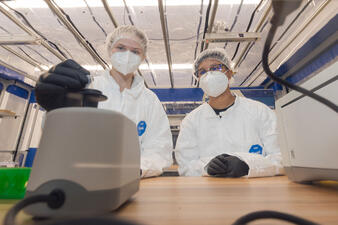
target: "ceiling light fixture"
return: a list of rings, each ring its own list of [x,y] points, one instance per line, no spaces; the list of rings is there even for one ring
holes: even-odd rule
[[[17,0],[15,1],[10,1],[6,2],[10,7],[17,8],[48,8],[47,4],[43,1],[39,0]],[[60,7],[65,8],[87,8],[86,4],[82,1],[58,0],[57,2]],[[167,6],[200,6],[200,0],[191,0],[187,1],[177,0],[171,0],[166,3]],[[157,7],[157,2],[159,1],[153,0],[128,0],[128,6],[137,6],[141,7],[146,6],[150,6]],[[221,5],[225,5],[240,4],[241,0],[220,0],[218,4]],[[123,1],[110,0],[108,2],[109,6],[114,7],[124,7]],[[101,1],[95,0],[87,0],[90,7],[103,7]],[[243,3],[247,5],[258,4],[261,0],[247,0]],[[204,3],[207,4],[207,2]]]

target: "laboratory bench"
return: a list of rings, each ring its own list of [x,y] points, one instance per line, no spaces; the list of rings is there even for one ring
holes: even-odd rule
[[[165,177],[149,178],[141,180],[140,185],[140,190],[125,204],[112,214],[122,218],[137,222],[146,225],[184,225],[210,225],[217,224],[224,225],[233,223],[239,217],[250,212],[261,210],[275,210],[297,215],[321,224],[338,224],[338,186],[337,182],[321,182],[313,184],[300,184],[291,182],[287,177],[282,176],[263,178],[239,178],[235,179],[229,178],[197,177],[177,177],[163,176]],[[0,200],[0,214],[1,224],[6,213],[9,209],[17,201],[7,200]],[[21,213],[17,220],[20,224],[28,225],[33,224],[32,219],[27,215]],[[285,224],[287,223],[274,220],[262,220],[252,224]]]

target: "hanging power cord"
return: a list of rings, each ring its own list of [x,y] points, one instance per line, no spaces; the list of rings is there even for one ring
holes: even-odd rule
[[[40,36],[52,47],[57,50],[60,54],[66,58],[68,58],[65,54],[65,53],[61,51],[60,47],[55,43],[49,40],[40,32],[33,27],[28,20],[23,14],[16,10],[12,8],[7,4],[3,2],[1,3],[3,4],[15,13],[22,21],[25,25],[29,27],[36,33]]]
[[[245,53],[244,56],[238,64],[238,68],[239,68],[246,58],[248,54],[251,50],[253,46],[254,46],[256,42],[252,42],[248,49]],[[266,21],[263,25],[259,32],[260,33],[263,31],[268,23],[268,21]]]
[[[124,6],[124,8],[127,13],[128,18],[132,26],[133,24],[134,26],[134,23],[131,16],[129,9],[129,7],[127,5],[125,0],[123,0],[125,8]]]
[[[266,74],[273,80],[289,88],[297,91],[318,101],[327,106],[333,110],[338,114],[338,106],[329,100],[318,95],[313,92],[296,85],[284,80],[277,76],[270,70],[268,62],[268,56],[270,49],[271,44],[274,37],[276,33],[277,28],[284,23],[285,17],[294,10],[301,4],[302,0],[287,1],[273,0],[272,5],[273,3],[274,14],[270,22],[271,23],[271,27],[268,34],[264,47],[262,58],[262,62],[263,68]]]
[[[200,14],[199,19],[199,23],[197,28],[196,43],[194,54],[194,60],[196,59],[198,46],[199,46],[199,38],[201,25],[203,17],[203,0],[201,0],[201,4],[199,14]]]
[[[261,0],[252,13],[250,18],[249,23],[247,27],[246,32],[249,32],[250,29],[255,15],[258,10],[261,7],[262,3],[266,0]],[[235,60],[234,59],[236,56],[238,52],[240,46],[240,42],[238,42],[236,49],[233,56],[231,60]]]
[[[205,22],[204,27],[203,36],[201,46],[200,52],[202,52],[204,49],[204,41],[205,37],[208,27],[209,20],[209,16],[211,8],[212,0],[209,0],[208,6],[206,12]]]
[[[201,0],[201,4],[199,14],[200,14],[199,19],[198,27],[197,27],[196,44],[194,54],[194,60],[195,60],[197,56],[197,52],[199,44],[199,38],[201,25],[203,17],[203,0]],[[191,85],[195,84],[194,83],[194,76],[192,76],[191,79]]]
[[[171,52],[170,43],[170,39],[168,27],[167,12],[167,7],[166,9],[167,3],[166,5],[166,0],[164,0],[164,12],[165,26],[167,37],[168,53],[171,59],[171,54],[172,56]]]
[[[235,221],[232,225],[244,225],[249,223],[250,222],[260,219],[277,219],[290,222],[299,225],[318,225],[317,223],[298,217],[293,215],[275,211],[258,211],[256,212],[250,213],[241,217]]]
[[[106,37],[107,35],[107,34],[105,30],[104,29],[96,19],[96,18],[93,13],[89,5],[86,0],[84,0],[85,3],[89,12],[90,12],[92,18],[95,23],[100,29],[104,34]]]
[[[29,46],[24,46],[34,52],[42,58],[47,62],[51,64],[55,64],[54,63],[40,53],[40,52]]]
[[[269,51],[270,52],[272,51],[279,42],[284,36],[287,32],[292,26],[295,22],[307,8],[310,5],[311,1],[307,2],[305,6],[303,7],[292,21],[287,27],[278,39],[272,46]],[[262,62],[261,60],[255,67],[247,76],[242,82],[240,85],[240,86],[246,82],[249,78],[256,70],[261,64]],[[268,21],[266,21],[262,28],[260,32],[265,28],[268,23]],[[242,63],[246,57],[243,57],[242,61],[240,62]],[[256,44],[254,42],[252,46]],[[247,51],[246,56],[248,53]]]
[[[229,31],[232,32],[234,27],[235,27],[236,23],[237,23],[238,17],[241,11],[243,4],[244,0],[241,0],[239,7],[238,7],[236,15]],[[228,42],[226,42],[224,46],[224,49],[226,49]]]

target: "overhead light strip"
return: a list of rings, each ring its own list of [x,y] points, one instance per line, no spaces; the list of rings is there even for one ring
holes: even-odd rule
[[[39,0],[17,0],[15,1],[11,1],[5,2],[10,6],[14,8],[49,8],[43,1]],[[82,8],[80,7],[87,8],[85,2],[81,1],[62,0],[58,0],[58,5],[63,8]],[[167,6],[200,6],[201,3],[200,0],[189,0],[185,1],[179,0],[171,0],[166,3]],[[158,6],[157,1],[151,0],[129,0],[128,5],[133,7],[136,6],[142,7],[145,6],[151,6],[156,7]],[[220,0],[218,4],[221,5],[225,5],[240,4],[240,0]],[[110,7],[124,7],[123,1],[110,0],[108,3]],[[87,0],[88,4],[92,7],[103,7],[101,1],[93,0]],[[245,0],[243,4],[249,5],[253,5],[258,4],[261,0]]]

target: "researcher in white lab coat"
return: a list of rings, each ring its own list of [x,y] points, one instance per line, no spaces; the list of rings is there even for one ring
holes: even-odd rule
[[[106,47],[111,63],[111,68],[104,71],[100,75],[92,78],[90,83],[86,77],[89,73],[75,62],[69,60],[62,63],[53,68],[46,74],[41,77],[36,87],[37,99],[40,104],[49,110],[54,108],[54,105],[50,105],[51,100],[48,96],[52,89],[60,89],[59,93],[65,88],[76,90],[86,87],[93,88],[99,90],[109,98],[105,101],[99,102],[98,108],[113,110],[120,112],[136,123],[141,147],[141,176],[146,177],[157,176],[163,173],[163,168],[169,167],[172,163],[172,138],[168,119],[164,110],[158,98],[152,91],[145,87],[144,79],[135,73],[141,63],[146,58],[148,40],[145,34],[140,30],[133,26],[120,26],[107,36],[106,43]],[[54,98],[54,104],[56,100],[55,94],[51,94]]]
[[[275,113],[267,106],[259,102],[235,95],[230,91],[229,82],[232,79],[233,73],[232,63],[228,60],[225,50],[216,48],[206,50],[199,55],[194,63],[195,77],[199,82],[200,86],[209,98],[209,100],[194,110],[186,116],[182,122],[179,135],[176,146],[175,155],[179,165],[179,174],[185,176],[207,176],[230,177],[254,177],[273,176],[283,173],[280,150],[277,142],[276,119]]]

